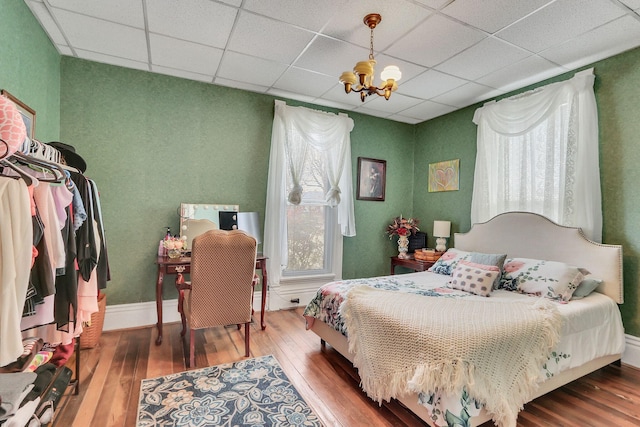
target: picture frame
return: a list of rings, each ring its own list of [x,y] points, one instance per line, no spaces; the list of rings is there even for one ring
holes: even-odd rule
[[[357,184],[356,200],[379,201],[385,201],[386,179],[386,160],[377,159],[362,157],[358,157]]]
[[[429,164],[428,192],[433,192],[454,191],[459,190],[459,159],[455,159],[453,160],[443,161],[435,163]]]
[[[10,100],[15,103],[21,115],[26,128],[28,138],[33,139],[35,135],[35,126],[36,112],[31,108],[21,101],[4,89],[0,89],[0,95],[4,96]]]

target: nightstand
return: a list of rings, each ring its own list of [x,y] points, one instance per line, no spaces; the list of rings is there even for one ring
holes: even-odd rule
[[[436,261],[428,261],[416,260],[411,254],[410,258],[405,259],[401,259],[396,256],[391,257],[391,275],[395,275],[395,266],[401,266],[419,272],[425,271],[433,265]]]

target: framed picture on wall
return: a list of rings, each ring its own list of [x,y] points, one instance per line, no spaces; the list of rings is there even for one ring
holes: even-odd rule
[[[4,96],[14,102],[22,116],[22,118],[25,124],[27,135],[30,139],[34,138],[35,132],[35,120],[36,112],[31,108],[12,95],[7,91],[3,89],[0,90],[0,95]]]
[[[362,157],[358,157],[357,188],[357,194],[356,198],[359,200],[380,201],[385,201],[386,174],[386,161],[382,160]]]
[[[458,159],[429,164],[429,171],[428,192],[454,191],[459,190],[459,159]]]

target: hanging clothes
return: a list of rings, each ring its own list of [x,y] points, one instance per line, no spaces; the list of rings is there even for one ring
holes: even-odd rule
[[[31,217],[31,211],[27,187],[24,181],[6,177],[0,177],[0,219],[0,225],[0,367],[16,360],[23,353],[22,338],[20,331],[20,322],[26,297],[31,265],[33,233]]]

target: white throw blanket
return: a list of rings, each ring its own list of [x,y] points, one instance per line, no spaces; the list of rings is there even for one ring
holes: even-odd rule
[[[354,365],[358,368],[363,388],[372,399],[379,402],[411,392],[433,393],[437,390],[461,394],[464,387],[472,398],[483,404],[499,426],[515,426],[518,412],[536,390],[542,367],[559,338],[561,327],[561,317],[551,300],[537,299],[525,302],[497,303],[488,298],[482,301],[470,298],[434,298],[375,289],[360,285],[351,290],[341,308],[345,321],[350,350],[354,355]]]

